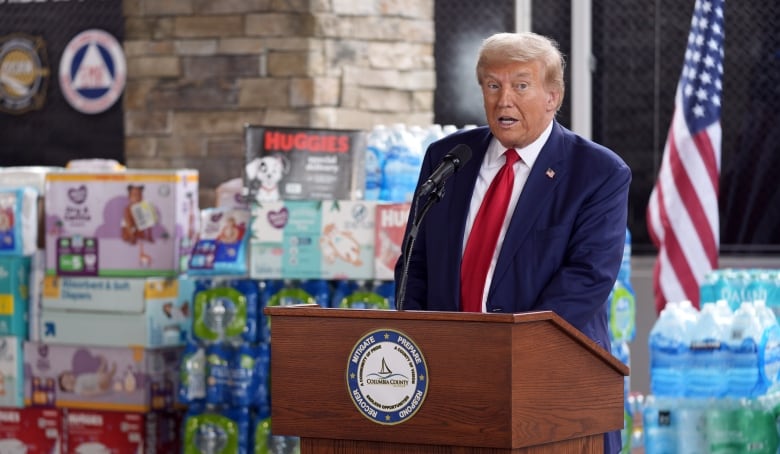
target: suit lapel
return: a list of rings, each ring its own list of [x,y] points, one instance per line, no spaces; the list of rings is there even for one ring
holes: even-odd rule
[[[532,240],[531,235],[539,215],[553,196],[556,186],[564,179],[568,169],[565,162],[564,145],[564,137],[559,125],[555,122],[550,136],[536,160],[518,200],[516,207],[506,233],[493,276],[489,297],[491,297],[497,284],[510,267],[514,256],[525,242]]]
[[[475,184],[492,135],[487,127],[483,127],[485,132],[466,144],[472,148],[472,158],[452,176],[453,184],[450,189],[451,193],[445,195],[441,202],[447,201],[447,208],[448,218],[454,222],[446,230],[448,236],[447,243],[450,247],[448,253],[449,274],[455,278],[450,282],[455,282],[457,287],[453,290],[457,309],[460,305],[460,292],[459,288],[462,245],[467,216]]]

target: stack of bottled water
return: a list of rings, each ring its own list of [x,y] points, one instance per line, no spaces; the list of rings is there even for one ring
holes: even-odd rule
[[[454,125],[433,124],[427,127],[408,126],[399,122],[389,127],[379,124],[368,132],[365,162],[365,199],[392,202],[407,202],[412,200],[418,179],[424,154],[430,144],[458,130]],[[463,128],[476,127],[473,125],[467,125]]]
[[[387,150],[384,161],[382,186],[380,192],[380,200],[395,202],[406,202],[412,200],[421,167],[423,154],[419,140],[407,129],[405,125],[398,123],[391,127]]]
[[[760,402],[776,390],[780,368],[780,329],[774,314],[763,301],[743,301],[733,312],[727,299],[701,305],[701,310],[697,312],[689,302],[667,303],[649,334],[651,393],[645,400],[644,418],[645,453],[694,453],[719,452],[775,454],[778,448],[777,432],[774,428],[774,409]],[[754,423],[744,424],[741,420],[746,418]]]

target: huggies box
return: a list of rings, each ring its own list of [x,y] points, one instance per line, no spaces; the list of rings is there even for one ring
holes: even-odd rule
[[[20,409],[0,408],[0,453],[31,453],[58,454],[62,453],[63,436],[61,430],[61,410],[50,408],[29,407]]]
[[[84,278],[47,276],[44,281],[44,303],[40,318],[42,339],[46,342],[61,344],[86,344],[106,346],[132,346],[155,347],[183,345],[188,337],[192,323],[192,299],[195,289],[195,280],[184,275],[175,278],[147,278],[143,279],[129,278]]]
[[[245,190],[249,199],[258,203],[281,200],[362,200],[365,187],[366,132],[359,130],[346,130],[308,129],[250,125],[245,125],[246,150],[244,176]]]
[[[149,349],[137,347],[110,347],[63,345],[32,342],[24,342],[24,380],[25,404],[29,406],[42,406],[138,412],[174,407],[182,348],[176,347]]]
[[[410,201],[401,203],[379,203],[376,208],[376,224],[374,244],[375,255],[374,260],[374,267],[375,279],[386,280],[393,280],[396,263],[401,256],[405,231],[411,205]]]
[[[181,411],[156,411],[145,413],[71,409],[64,410],[62,430],[66,435],[64,453],[87,453],[91,454],[126,453],[166,454],[181,452],[181,424],[183,415]]]
[[[198,171],[189,169],[167,170],[132,170],[113,172],[83,172],[71,171],[46,174],[45,206],[46,270],[48,275],[69,276],[134,277],[161,276],[175,276],[186,270],[187,261],[198,230]]]

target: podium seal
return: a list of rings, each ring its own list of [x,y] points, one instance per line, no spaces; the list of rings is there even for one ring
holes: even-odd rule
[[[391,329],[380,329],[368,333],[355,344],[349,356],[347,370],[347,386],[350,397],[358,410],[367,418],[379,424],[392,425],[401,423],[412,417],[422,405],[427,394],[429,380],[425,358],[415,342],[402,332]]]

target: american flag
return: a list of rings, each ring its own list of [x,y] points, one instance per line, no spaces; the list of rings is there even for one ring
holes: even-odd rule
[[[654,274],[654,288],[656,309],[659,313],[668,301],[688,300],[699,307],[699,287],[706,274],[717,267],[719,248],[719,228],[718,195],[721,154],[721,130],[720,117],[724,50],[724,0],[696,0],[682,70],[676,91],[674,111],[656,184],[651,194],[647,210],[648,231],[658,251]]]

